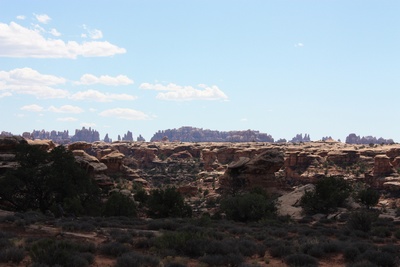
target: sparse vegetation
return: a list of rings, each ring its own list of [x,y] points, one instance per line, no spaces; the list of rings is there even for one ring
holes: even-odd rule
[[[345,201],[349,196],[351,191],[351,188],[347,182],[341,177],[328,176],[330,177],[324,177],[317,181],[314,191],[307,191],[301,199],[300,204],[305,212],[309,214],[322,213],[326,213],[331,212],[335,210],[339,207],[344,205]]]

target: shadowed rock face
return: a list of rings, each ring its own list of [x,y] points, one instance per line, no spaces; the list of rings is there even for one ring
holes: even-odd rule
[[[280,151],[276,149],[271,149],[273,150],[266,151],[258,155],[251,159],[246,157],[242,157],[237,161],[229,164],[225,173],[220,179],[221,188],[227,190],[235,190],[235,187],[251,188],[251,187],[260,186],[264,188],[268,191],[274,191],[283,186],[282,181],[279,181],[275,173],[281,169],[284,164],[284,154]]]

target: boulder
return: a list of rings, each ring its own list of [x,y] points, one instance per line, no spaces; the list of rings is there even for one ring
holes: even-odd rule
[[[27,142],[23,137],[19,136],[0,136],[0,151],[14,151],[17,145],[22,144],[26,144]]]
[[[41,149],[45,151],[48,151],[56,147],[53,141],[51,140],[44,140],[36,139],[34,140],[29,140],[27,141],[29,145],[35,146],[40,148]]]
[[[302,218],[303,216],[303,211],[299,204],[300,204],[300,200],[307,191],[313,191],[315,188],[315,186],[311,184],[306,184],[308,185],[301,186],[297,188],[296,188],[291,192],[284,194],[277,199],[277,213],[282,216],[289,216],[293,219],[298,220]]]

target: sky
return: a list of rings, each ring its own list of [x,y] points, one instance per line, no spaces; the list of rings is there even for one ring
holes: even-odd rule
[[[223,131],[252,129],[272,135],[274,139],[285,138],[289,140],[298,133],[308,133],[313,141],[328,136],[344,141],[348,134],[389,138],[400,143],[400,125],[398,121],[400,98],[400,2],[396,0],[242,0],[95,0],[76,1],[14,0],[0,0],[0,130],[20,134],[37,130],[74,131],[83,127],[99,130],[101,140],[107,132],[113,140],[130,130],[135,138],[140,134],[148,141],[156,131],[187,126]]]

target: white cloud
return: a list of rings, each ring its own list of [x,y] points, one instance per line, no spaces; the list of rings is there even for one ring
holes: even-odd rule
[[[23,15],[18,15],[16,18],[19,20],[24,20],[27,18]]]
[[[18,68],[12,70],[8,72],[4,71],[0,71],[0,81],[4,81],[8,83],[14,84],[27,85],[52,85],[63,84],[67,81],[64,78],[51,75],[42,74],[37,71],[30,68]]]
[[[87,31],[87,33],[83,33],[82,32],[81,37],[86,38],[88,37],[92,39],[99,39],[103,38],[103,34],[101,30],[95,29],[91,29],[86,25],[84,24],[82,25],[83,29]]]
[[[49,111],[57,113],[72,113],[76,114],[84,112],[84,110],[79,107],[70,105],[64,105],[59,108],[53,107],[55,106],[51,106],[48,108],[48,112]]]
[[[85,85],[98,84],[111,85],[109,86],[127,85],[132,84],[135,82],[127,77],[127,76],[123,75],[119,75],[115,77],[114,77],[107,75],[103,75],[99,77],[96,76],[91,74],[84,74],[77,83]]]
[[[68,96],[68,92],[65,90],[57,89],[50,86],[61,84],[63,84],[67,81],[63,78],[52,75],[48,75],[42,74],[37,71],[30,68],[21,68],[19,69],[15,69],[8,71],[0,71],[0,91],[10,91],[7,93],[14,92],[20,94],[24,94],[33,95],[39,98],[64,98]]]
[[[124,108],[114,108],[116,109],[111,109],[103,111],[99,114],[100,116],[107,117],[117,118],[121,119],[132,120],[146,120],[150,118],[147,114],[143,113],[143,112],[132,109]]]
[[[132,95],[124,94],[117,94],[103,93],[96,90],[89,90],[85,91],[81,91],[74,94],[70,97],[71,99],[76,100],[88,100],[98,102],[111,102],[115,100],[133,100],[137,99],[137,97]]]
[[[46,24],[52,19],[46,14],[34,14],[36,19],[41,23]]]
[[[11,96],[12,96],[12,94],[8,92],[4,92],[6,93],[1,93],[0,96],[0,98]]]
[[[195,100],[227,100],[228,98],[226,94],[215,85],[209,86],[202,84],[198,85],[198,89],[191,86],[182,86],[171,83],[167,84],[169,85],[158,84],[142,83],[140,86],[141,89],[161,91],[168,91],[166,92],[161,92],[156,95],[157,99],[166,100],[184,101]]]
[[[300,43],[297,43],[293,46],[298,47],[304,47],[304,44],[299,42]]]
[[[12,21],[10,24],[0,23],[0,57],[35,58],[69,58],[74,59],[79,56],[90,57],[113,56],[111,55],[126,53],[126,49],[121,48],[106,41],[94,41],[79,43],[75,41],[64,41],[60,39],[46,39],[39,30],[31,29],[26,28]]]
[[[65,122],[73,122],[78,120],[77,118],[71,117],[65,117],[63,118],[59,118],[55,119],[58,121]]]
[[[54,28],[52,29],[48,32],[54,36],[59,37],[57,36],[61,36],[61,33],[59,32]]]
[[[22,110],[32,112],[40,112],[44,111],[44,108],[38,105],[34,104],[30,105],[27,105],[20,108]]]

